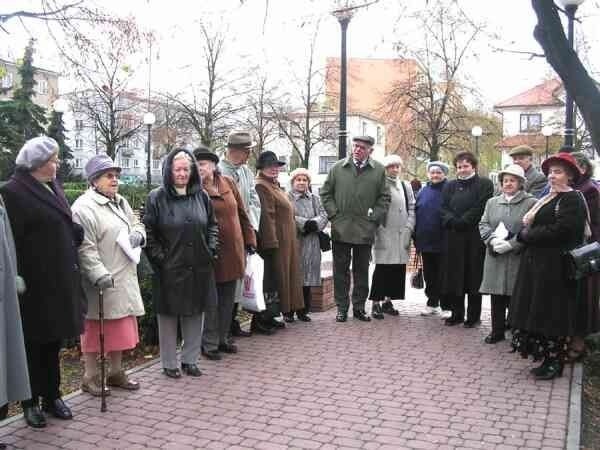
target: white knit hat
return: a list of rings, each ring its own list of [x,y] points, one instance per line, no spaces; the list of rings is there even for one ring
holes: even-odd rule
[[[388,168],[386,167],[393,165],[397,165],[402,166],[403,164],[402,158],[399,155],[395,154],[389,154],[384,157],[383,162],[384,167]]]

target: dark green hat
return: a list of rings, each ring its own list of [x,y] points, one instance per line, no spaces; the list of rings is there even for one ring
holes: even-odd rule
[[[514,157],[512,156],[523,155],[532,156],[533,154],[533,150],[530,146],[526,145],[520,145],[511,149],[509,153],[509,156]]]

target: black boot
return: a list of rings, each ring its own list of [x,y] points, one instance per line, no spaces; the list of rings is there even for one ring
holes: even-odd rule
[[[377,301],[374,301],[373,303],[371,316],[375,319],[381,320],[384,319],[384,316],[381,304]]]
[[[251,336],[252,332],[246,331],[242,329],[238,320],[234,320],[231,324],[230,331],[231,335],[235,337],[247,337]]]
[[[382,307],[382,311],[387,314],[393,316],[398,316],[399,314],[398,310],[395,309],[391,300],[387,300],[383,303]]]
[[[538,380],[551,380],[557,377],[561,377],[563,372],[564,365],[559,359],[555,357],[547,358],[549,360],[543,369],[536,373],[535,378]]]
[[[294,314],[293,312],[288,312],[290,313],[283,313],[283,317],[285,322],[287,323],[291,323],[295,321]]]
[[[46,421],[44,416],[38,404],[28,404],[23,406],[23,412],[26,422],[30,427],[37,428],[42,428],[46,427]]]
[[[267,326],[261,321],[258,319],[257,315],[253,315],[251,322],[251,332],[266,335],[270,335],[274,334],[275,331],[271,328]]]

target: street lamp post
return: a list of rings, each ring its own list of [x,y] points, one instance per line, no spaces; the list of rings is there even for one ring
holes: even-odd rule
[[[574,143],[575,126],[574,111],[574,101],[572,96],[565,88],[565,93],[566,97],[565,102],[565,121],[564,144],[566,148],[573,147]],[[570,49],[574,51],[574,23],[576,10],[585,0],[557,0],[562,4],[568,19],[568,41]]]
[[[553,133],[553,127],[547,125],[543,127],[541,131],[542,133],[545,138],[545,158],[546,160],[549,156],[549,139],[550,137]]]
[[[150,190],[151,186],[151,128],[155,121],[155,115],[150,112],[146,112],[143,117],[143,122],[145,126],[146,124],[147,130],[147,140],[146,144],[147,148],[147,158],[146,179],[147,189]]]
[[[341,55],[340,78],[339,128],[339,148],[338,153],[339,159],[345,158],[347,153],[347,131],[346,127],[347,111],[347,61],[346,42],[347,28],[353,14],[351,9],[346,8],[337,10],[332,13],[339,21],[341,28]]]
[[[482,128],[479,126],[474,126],[471,131],[472,136],[475,138],[475,152],[477,157],[479,157],[479,138],[482,136],[483,132]]]

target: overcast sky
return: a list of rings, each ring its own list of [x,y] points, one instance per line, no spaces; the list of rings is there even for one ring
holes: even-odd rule
[[[153,49],[152,89],[176,92],[185,89],[202,63],[198,24],[201,20],[211,28],[228,29],[227,66],[239,68],[251,63],[260,65],[269,76],[285,85],[292,72],[299,72],[305,63],[309,40],[315,26],[319,22],[317,61],[322,66],[327,56],[339,56],[340,38],[339,23],[328,13],[339,3],[334,0],[270,0],[265,10],[266,0],[204,0],[200,1],[178,0],[97,0],[97,4],[118,14],[134,16],[142,26],[154,30],[158,38],[158,47]],[[475,46],[477,57],[469,59],[464,68],[465,75],[478,87],[482,95],[484,108],[489,110],[494,104],[536,84],[553,73],[544,59],[493,50],[498,47],[508,49],[537,52],[542,51],[532,35],[536,19],[529,0],[457,0],[474,21],[485,24],[485,32]],[[399,39],[409,43],[418,36],[419,31],[409,14],[424,5],[425,0],[382,0],[378,3],[355,13],[348,30],[348,57],[379,58],[397,57],[392,44]],[[0,34],[0,57],[15,59],[21,56],[29,35],[39,37],[36,65],[60,70],[61,64],[43,26],[40,22],[12,20],[7,25],[10,35]],[[599,0],[587,0],[577,12],[582,21],[576,25],[578,32],[593,49],[587,56],[590,61],[600,61]],[[0,12],[26,8],[35,9],[36,0],[1,0]],[[138,67],[138,88],[146,89],[147,67]],[[501,40],[491,40],[490,35],[500,36]],[[357,5],[365,0],[349,1]]]

